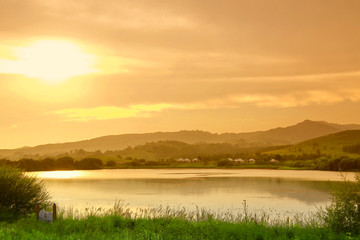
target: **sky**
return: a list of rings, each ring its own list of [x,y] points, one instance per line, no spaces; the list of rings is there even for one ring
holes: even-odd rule
[[[306,119],[326,121],[336,123],[360,123],[360,0],[304,0],[300,1],[278,0],[175,0],[171,1],[155,0],[0,0],[0,148],[12,148],[49,143],[74,141],[115,134],[187,130],[203,130],[215,133],[255,131],[296,124]]]

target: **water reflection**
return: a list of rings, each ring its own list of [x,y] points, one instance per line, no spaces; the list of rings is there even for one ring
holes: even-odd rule
[[[39,178],[50,179],[73,179],[80,178],[85,175],[85,171],[45,171],[43,172],[36,172],[36,174]]]
[[[303,170],[299,171],[295,170],[278,170],[256,169],[116,169],[108,170],[104,169],[104,170],[66,171],[35,172],[33,172],[40,177],[48,179],[55,178],[56,174],[58,176],[70,174],[78,174],[78,176],[74,176],[74,178],[81,179],[153,179],[174,179],[210,177],[247,177],[251,178],[256,177],[282,178],[304,180],[327,181],[341,181],[342,179],[340,174],[336,172],[323,171]],[[354,175],[351,173],[347,175],[349,180],[354,180]]]
[[[94,206],[111,207],[117,199],[129,203],[131,208],[142,207],[155,207],[161,205],[176,207],[183,206],[191,210],[197,206],[219,211],[241,211],[243,200],[246,200],[250,210],[262,210],[275,209],[279,212],[295,211],[300,212],[306,212],[328,203],[329,199],[330,186],[326,176],[337,179],[335,173],[321,175],[324,172],[317,172],[320,176],[314,176],[323,181],[308,180],[313,178],[304,178],[304,171],[292,171],[292,178],[286,177],[288,172],[268,170],[254,171],[254,177],[251,177],[251,171],[193,170],[189,170],[115,170],[83,171],[69,171],[65,174],[54,172],[44,172],[39,174],[45,181],[55,201],[64,206],[72,206],[76,208],[84,208],[88,206]],[[260,172],[264,176],[273,176],[276,172],[278,177],[259,177]]]

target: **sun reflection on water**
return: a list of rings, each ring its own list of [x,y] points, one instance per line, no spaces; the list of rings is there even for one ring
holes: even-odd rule
[[[68,179],[77,178],[81,177],[85,175],[85,172],[83,171],[47,171],[45,172],[37,172],[35,173],[37,177],[47,179]]]

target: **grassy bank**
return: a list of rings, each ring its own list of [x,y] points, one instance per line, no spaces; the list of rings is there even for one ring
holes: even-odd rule
[[[242,222],[232,223],[224,221],[215,220],[199,221],[190,221],[174,218],[136,219],[124,218],[120,216],[105,216],[101,217],[88,217],[84,219],[60,219],[53,223],[36,222],[35,218],[22,219],[12,223],[4,223],[0,224],[0,239],[6,240],[15,239],[27,240],[34,239],[38,240],[47,239],[71,240],[76,239],[109,239],[113,240],[120,239],[194,239],[214,239],[218,240],[222,239],[226,240],[235,239],[307,239],[360,239],[360,236],[354,236],[344,233],[337,233],[325,227],[321,227],[290,225],[268,226],[264,223],[246,222]]]
[[[113,208],[107,210],[92,208],[82,212],[72,209],[60,212],[57,220],[52,223],[38,222],[33,215],[27,218],[22,218],[12,222],[0,222],[0,239],[5,240],[19,239],[24,240],[41,240],[50,239],[54,240],[95,239],[109,239],[113,240],[120,239],[209,239],[219,240],[252,239],[257,240],[268,239],[360,239],[360,235],[353,235],[326,227],[320,217],[316,215],[289,219],[285,217],[271,218],[265,213],[260,214],[248,213],[245,201],[243,206],[244,211],[236,216],[229,213],[218,214],[202,209],[191,211],[184,209],[173,209],[166,207],[137,209],[136,211],[132,211],[121,202],[117,202]]]

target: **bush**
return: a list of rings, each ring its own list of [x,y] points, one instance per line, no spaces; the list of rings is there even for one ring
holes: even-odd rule
[[[326,210],[322,212],[322,217],[327,225],[332,229],[336,231],[346,232],[350,232],[356,234],[360,234],[360,173],[356,173],[355,176],[356,182],[351,182],[347,180],[343,176],[344,181],[342,185],[333,193],[332,200],[331,204],[324,209]]]
[[[18,161],[18,164],[19,168],[24,169],[26,171],[37,171],[41,167],[39,162],[34,160],[30,158],[23,158]]]
[[[217,163],[217,166],[224,167],[232,166],[234,164],[230,161],[225,159],[221,160]]]
[[[103,165],[101,160],[97,158],[87,157],[89,158],[85,158],[79,161],[77,161],[75,165],[77,169],[87,170],[96,169],[101,169]]]
[[[43,182],[37,178],[33,176],[24,173],[24,172],[17,168],[6,165],[0,165],[0,221],[6,220],[10,220],[25,216],[33,212],[37,203],[39,202],[43,205],[48,205],[51,203],[49,201],[50,197],[46,190]]]
[[[61,157],[56,160],[56,163],[55,163],[58,170],[71,170],[75,169],[75,162],[73,158],[72,157],[64,156],[66,157]]]
[[[116,162],[114,160],[110,160],[106,162],[106,166],[109,167],[115,167],[116,166]]]

